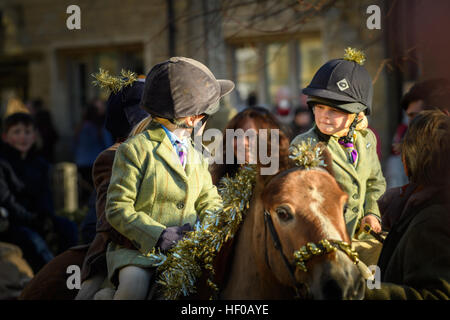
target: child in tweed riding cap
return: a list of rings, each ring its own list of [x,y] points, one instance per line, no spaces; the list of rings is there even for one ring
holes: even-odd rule
[[[108,278],[118,287],[113,299],[145,299],[153,276],[154,262],[149,255],[155,247],[165,252],[184,236],[185,232],[192,230],[195,222],[202,219],[206,211],[222,207],[222,200],[212,182],[208,167],[208,162],[195,147],[190,137],[193,127],[208,116],[216,112],[219,107],[219,99],[234,88],[233,82],[226,80],[217,80],[207,67],[195,60],[181,57],[174,57],[153,67],[147,76],[141,106],[153,117],[146,130],[122,143],[118,149],[114,161],[111,181],[107,192],[106,217],[110,225],[130,241],[127,245],[112,242],[107,249]]]

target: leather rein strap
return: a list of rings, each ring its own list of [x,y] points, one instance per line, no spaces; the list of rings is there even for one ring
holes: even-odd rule
[[[266,238],[267,240],[266,232],[267,226],[269,230],[273,241],[274,246],[279,252],[289,272],[291,278],[293,282],[296,294],[295,298],[299,299],[300,298],[306,298],[309,294],[309,290],[306,284],[302,283],[298,283],[295,277],[295,266],[291,264],[283,252],[282,245],[278,235],[275,229],[270,213],[266,210],[264,210],[264,219],[265,223],[264,234],[264,240],[266,248],[265,249],[265,258],[267,266],[271,269],[268,258],[267,249],[267,243]]]

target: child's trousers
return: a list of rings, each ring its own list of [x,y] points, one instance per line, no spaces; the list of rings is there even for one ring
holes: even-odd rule
[[[151,269],[142,268],[135,266],[127,266],[121,269],[120,269],[118,277],[119,279],[119,285],[117,290],[113,298],[115,300],[143,300],[147,298],[148,290],[150,286],[150,282],[152,278],[153,270]]]

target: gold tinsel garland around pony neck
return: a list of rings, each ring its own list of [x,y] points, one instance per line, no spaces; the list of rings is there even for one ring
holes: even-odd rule
[[[180,241],[165,255],[154,251],[150,256],[158,267],[157,272],[159,276],[158,282],[163,299],[174,300],[182,296],[188,296],[196,292],[196,284],[205,269],[209,272],[208,284],[216,293],[219,289],[212,280],[214,274],[213,261],[216,255],[227,240],[235,235],[239,228],[249,206],[256,179],[256,165],[248,165],[241,167],[233,177],[223,177],[220,182],[219,193],[223,200],[223,209],[207,211],[202,223],[196,224],[195,231],[188,233],[184,239]],[[320,143],[316,144],[314,140],[309,139],[308,141],[295,146],[291,146],[289,157],[295,161],[297,165],[307,169],[320,166],[326,166],[321,157],[324,146]]]
[[[256,165],[241,166],[234,177],[223,177],[220,182],[219,193],[223,200],[223,209],[207,211],[202,223],[197,224],[194,231],[187,234],[185,238],[177,243],[168,253],[166,259],[161,258],[161,254],[152,253],[151,258],[164,262],[157,269],[159,276],[158,282],[161,287],[162,299],[174,300],[182,296],[187,296],[196,292],[196,282],[201,277],[203,270],[209,271],[208,286],[218,293],[218,288],[212,279],[214,275],[213,260],[225,242],[236,234],[244,217],[249,205],[256,179]]]

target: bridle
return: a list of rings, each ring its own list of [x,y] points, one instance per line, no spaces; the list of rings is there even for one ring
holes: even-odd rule
[[[309,295],[309,290],[308,286],[304,283],[300,283],[296,281],[295,274],[295,266],[291,264],[285,255],[284,255],[281,242],[273,224],[273,222],[269,211],[264,210],[264,218],[265,224],[264,231],[265,253],[265,258],[266,264],[270,270],[271,268],[268,258],[267,249],[267,234],[266,230],[269,229],[273,242],[275,248],[279,251],[282,258],[289,272],[290,277],[293,282],[296,294],[295,298],[298,299],[303,298],[307,298]]]
[[[307,284],[298,282],[295,277],[295,271],[298,266],[303,271],[307,273],[306,262],[316,256],[320,256],[341,250],[343,252],[352,260],[354,264],[358,264],[359,262],[358,254],[351,247],[348,243],[338,240],[330,240],[324,239],[316,243],[318,244],[309,242],[298,250],[294,252],[294,259],[295,263],[291,264],[283,252],[281,241],[275,228],[269,211],[264,209],[264,218],[265,224],[264,231],[265,253],[265,258],[266,264],[270,270],[271,269],[268,257],[267,248],[267,234],[266,229],[269,229],[273,242],[274,247],[278,250],[289,272],[296,294],[295,298],[297,299],[310,297],[310,291]]]

